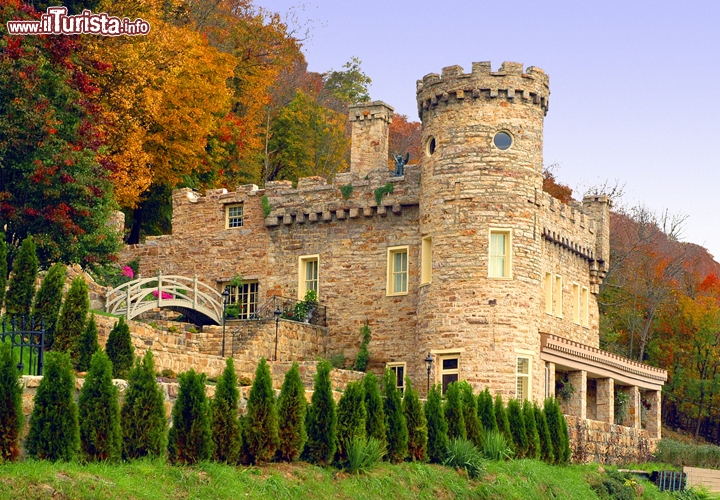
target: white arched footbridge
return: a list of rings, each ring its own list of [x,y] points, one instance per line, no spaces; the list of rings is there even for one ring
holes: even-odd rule
[[[216,289],[198,280],[196,276],[192,278],[176,275],[164,276],[159,273],[157,277],[149,278],[140,278],[126,283],[111,290],[106,296],[106,311],[113,314],[124,316],[129,320],[145,312],[158,308],[166,308],[180,313],[199,325],[222,324],[223,306],[223,297]]]

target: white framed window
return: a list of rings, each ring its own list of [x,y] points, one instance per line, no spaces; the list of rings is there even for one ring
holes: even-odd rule
[[[580,285],[576,283],[573,283],[572,288],[573,318],[573,322],[579,325],[581,320],[581,302]]]
[[[516,399],[521,400],[530,399],[531,395],[531,367],[532,357],[527,355],[518,355],[516,359]]]
[[[314,290],[319,295],[319,255],[311,255],[309,256],[300,256],[298,268],[299,269],[298,296],[298,300],[304,300],[307,291]]]
[[[445,394],[450,383],[456,382],[459,380],[460,358],[459,354],[441,356],[438,358],[439,368],[439,376],[442,388],[442,394]]]
[[[230,294],[228,298],[228,304],[237,305],[239,310],[238,319],[248,319],[252,317],[257,310],[259,285],[258,281],[248,281],[239,286],[225,285]]]
[[[512,231],[509,229],[490,229],[489,240],[489,252],[488,277],[493,278],[508,279],[512,278],[512,262],[511,247]]]
[[[553,277],[552,273],[545,273],[545,278],[544,282],[545,290],[545,312],[550,315],[554,314],[553,313]]]
[[[581,314],[582,325],[585,327],[589,327],[589,291],[588,287],[583,286],[581,292],[582,316]]]
[[[386,364],[386,369],[387,369],[393,372],[396,382],[396,388],[404,395],[405,384],[406,366],[406,362],[391,362]]]
[[[243,226],[243,203],[238,204],[226,205],[225,209],[226,219],[226,228],[234,228]]]
[[[432,280],[432,237],[428,236],[422,239],[421,256],[421,285],[431,284]]]
[[[554,299],[554,312],[556,317],[563,318],[563,281],[561,275],[555,275],[553,299]]]
[[[387,259],[387,296],[398,295],[404,295],[408,293],[408,246],[392,247],[388,248]]]

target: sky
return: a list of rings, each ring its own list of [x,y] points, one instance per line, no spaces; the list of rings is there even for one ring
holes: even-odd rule
[[[550,106],[545,121],[544,164],[557,165],[554,171],[557,179],[573,188],[576,200],[590,187],[608,184],[624,187],[624,194],[619,203],[626,207],[642,205],[659,215],[665,212],[686,218],[680,239],[703,245],[720,261],[720,175],[720,31],[720,1],[678,0],[641,0],[493,1],[471,0],[366,0],[362,2],[341,0],[256,0],[256,5],[281,14],[300,35],[309,29],[309,36],[302,44],[310,71],[340,70],[353,55],[362,61],[362,69],[372,80],[370,98],[384,101],[412,120],[418,120],[415,98],[416,81],[447,66],[460,65],[469,73],[473,61],[490,61],[495,71],[504,60],[542,68],[550,77]]]

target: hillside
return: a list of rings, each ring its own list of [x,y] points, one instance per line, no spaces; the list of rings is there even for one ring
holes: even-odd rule
[[[251,498],[296,499],[336,498],[349,499],[431,499],[472,498],[493,500],[501,498],[594,500],[600,498],[592,487],[608,477],[609,472],[596,465],[550,466],[537,461],[517,460],[508,462],[490,462],[483,480],[470,480],[463,474],[442,466],[411,463],[394,466],[384,463],[366,475],[351,475],[329,468],[321,468],[304,463],[267,465],[262,467],[239,468],[209,463],[190,468],[173,467],[160,462],[136,461],[114,466],[103,464],[85,465],[28,461],[21,463],[0,465],[0,498],[17,500],[41,498],[80,499],[174,499],[186,498],[209,499]],[[650,482],[628,480],[633,496],[621,498],[664,499],[675,498],[669,493],[660,493]]]

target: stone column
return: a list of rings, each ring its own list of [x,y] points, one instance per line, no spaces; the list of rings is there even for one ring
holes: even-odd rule
[[[597,384],[596,401],[596,419],[599,421],[614,424],[614,379],[608,378],[595,380]]]
[[[548,397],[555,397],[555,363],[550,362],[546,362],[546,366],[548,371],[547,374],[547,393]]]
[[[579,371],[575,371],[568,374],[568,380],[574,387],[574,392],[569,401],[568,407],[570,415],[583,419],[587,419],[587,372],[583,370]]]
[[[629,396],[629,400],[627,416],[621,424],[625,426],[635,428],[640,428],[640,399],[639,388],[635,386],[624,388],[623,392]]]
[[[646,429],[650,438],[659,439],[661,438],[661,391],[648,391],[644,393],[646,400],[650,403],[650,407],[646,413]]]

